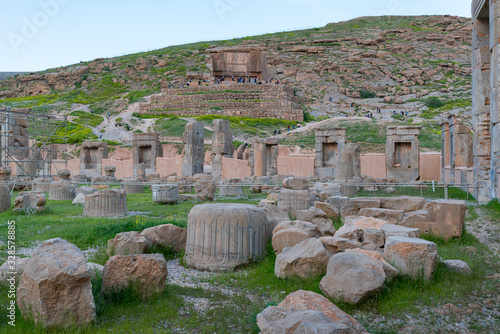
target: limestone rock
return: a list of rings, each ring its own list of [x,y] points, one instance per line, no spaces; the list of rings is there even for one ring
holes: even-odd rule
[[[120,255],[112,256],[105,264],[103,272],[103,277],[102,292],[107,293],[111,291],[117,291],[129,287],[131,283],[133,288],[137,289],[143,299],[146,299],[165,290],[166,280],[168,273],[167,266],[167,262],[162,254],[141,254],[137,255]]]
[[[14,207],[13,212],[22,211],[29,213],[41,212],[45,211],[46,197],[45,193],[26,192],[22,192],[14,199]]]
[[[74,205],[84,205],[85,201],[85,194],[81,193],[79,193],[74,199],[71,204]]]
[[[153,202],[158,203],[165,203],[163,204],[171,203],[175,203],[179,201],[179,186],[176,184],[163,184],[159,185],[153,185],[152,188]]]
[[[326,198],[325,199],[331,196],[342,196],[341,189],[341,185],[336,183],[316,183],[313,188],[316,191],[320,194],[326,194]]]
[[[393,236],[397,236],[415,238],[419,238],[420,236],[420,232],[418,228],[410,228],[403,226],[390,224],[386,224],[381,227],[381,229],[384,233],[386,239],[389,237]]]
[[[395,210],[403,210],[406,214],[406,212],[415,211],[423,209],[427,202],[424,198],[419,197],[403,196],[398,197],[381,197],[381,208]]]
[[[437,247],[434,243],[421,239],[416,238],[394,237],[387,238],[384,250],[384,256],[387,260],[390,263],[399,270],[402,275],[406,275],[414,279],[423,279],[427,281],[430,280],[437,266]]]
[[[296,190],[309,190],[309,183],[306,178],[296,177],[289,177],[291,178],[287,178],[282,181],[282,184],[285,189]]]
[[[78,187],[77,183],[64,179],[59,181],[54,181],[50,183],[49,194],[49,200],[73,200],[76,196],[76,191]]]
[[[343,252],[347,250],[348,249],[353,249],[361,247],[361,243],[355,240],[345,238],[337,237],[321,237],[320,239],[328,250],[332,253]]]
[[[120,255],[141,254],[151,248],[152,244],[145,236],[135,231],[130,232],[125,232],[117,234],[113,239],[108,240],[108,247],[107,252],[109,256],[116,255]]]
[[[10,262],[9,260],[5,261],[0,267],[0,284],[6,285],[11,283],[7,279],[15,278],[16,286],[20,280],[24,270],[30,258],[23,258],[16,256],[14,261]],[[8,273],[17,273],[14,275]]]
[[[344,225],[336,232],[334,236],[337,237],[351,239],[355,240],[361,243],[368,242],[372,244],[377,248],[384,246],[385,240],[385,236],[381,229],[383,225],[387,224],[387,222],[376,218],[368,217],[357,217],[353,219],[346,219]]]
[[[345,302],[354,304],[383,288],[386,277],[386,275],[381,262],[359,252],[351,252],[349,253],[337,253],[331,257],[327,267],[327,273],[320,283],[320,288],[325,295],[335,300],[340,300]]]
[[[201,180],[196,182],[195,186],[196,194],[197,198],[202,201],[213,201],[215,197],[216,188],[216,182],[211,180]]]
[[[320,333],[339,334],[343,333],[356,334],[368,334],[365,328],[357,321],[349,315],[341,310],[334,304],[324,297],[316,293],[309,291],[299,290],[288,295],[281,303],[276,306],[270,306],[257,315],[257,322],[262,334],[295,333]]]
[[[300,221],[285,221],[278,224],[273,230],[272,245],[276,254],[280,254],[285,247],[292,247],[301,242],[305,240],[310,238],[314,238],[319,236],[317,226],[311,223]]]
[[[446,240],[456,237],[460,237],[462,234],[465,218],[466,206],[465,201],[449,200],[433,200],[425,207],[428,211],[428,217],[430,221],[434,222],[434,226],[432,224],[430,233],[438,236]]]
[[[352,249],[348,249],[344,252],[348,253],[352,252],[356,252],[367,255],[368,256],[380,262],[381,263],[383,268],[386,275],[386,280],[390,280],[395,277],[399,274],[399,271],[394,267],[387,262],[380,253],[366,250],[359,248],[356,248]]]
[[[289,213],[293,220],[296,216],[296,210],[308,210],[311,206],[311,195],[309,190],[299,190],[283,189],[279,192],[278,201],[278,207]]]
[[[314,207],[324,211],[328,218],[338,218],[339,216],[339,211],[327,202],[314,201]]]
[[[348,197],[338,196],[332,196],[327,198],[327,201],[338,213],[340,215],[342,211],[342,209],[347,203],[349,199]]]
[[[102,278],[104,266],[101,265],[96,263],[88,262],[87,265],[91,279],[95,279]]]
[[[188,216],[186,251],[184,258],[186,264],[196,269],[203,270],[223,271],[232,270],[240,265],[259,260],[265,256],[269,233],[269,227],[266,212],[261,208],[253,205],[237,204],[204,204],[193,207]]]
[[[297,219],[303,221],[310,222],[318,226],[318,229],[322,235],[328,235],[333,236],[335,233],[335,229],[332,220],[328,219],[326,214],[323,210],[315,208],[316,207],[312,207],[307,210],[298,210],[296,214],[297,215]]]
[[[204,124],[201,122],[189,122],[186,126],[183,136],[184,150],[182,168],[182,176],[192,176],[203,172],[204,162]]]
[[[238,178],[230,178],[228,179],[222,179],[220,182],[219,191],[219,195],[224,196],[239,196],[239,197],[243,196],[243,186],[241,186],[242,181]]]
[[[277,256],[275,264],[275,275],[279,278],[288,278],[297,276],[306,279],[318,276],[318,275],[326,273],[326,268],[329,258],[329,254],[325,249],[322,242],[318,239],[314,238],[309,238],[292,247],[287,247],[283,249],[281,253]]]
[[[171,247],[174,251],[178,252],[185,250],[186,244],[187,230],[183,228],[176,226],[172,224],[165,224],[145,229],[140,233],[147,239],[151,242],[153,246],[160,247]]]
[[[357,198],[350,198],[342,209],[341,214],[342,217],[351,216],[355,216],[359,215],[360,209],[365,208],[380,208],[381,204],[381,199],[377,197],[361,197]]]
[[[270,185],[271,181],[269,177],[265,176],[256,176],[253,181],[253,184],[251,188],[252,192],[257,193],[266,192],[272,189]]]
[[[435,223],[430,220],[429,215],[427,210],[417,210],[419,211],[410,212],[405,215],[400,225],[411,228],[418,228],[421,234],[425,234],[430,233],[433,224]]]
[[[34,252],[32,257],[27,263],[17,290],[17,304],[23,316],[33,318],[36,324],[41,324],[45,327],[84,327],[92,322],[95,318],[95,306],[92,291],[90,276],[83,252],[71,243],[59,238],[44,241]]]
[[[385,220],[392,224],[397,224],[403,220],[404,212],[403,210],[397,210],[378,208],[362,208],[359,212],[359,216],[373,217]]]
[[[463,261],[459,260],[445,260],[441,262],[445,265],[448,270],[461,274],[466,275],[471,275],[472,271],[467,263]]]

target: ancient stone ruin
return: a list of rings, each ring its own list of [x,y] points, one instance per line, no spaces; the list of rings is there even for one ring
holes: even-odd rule
[[[261,48],[254,46],[241,47],[226,47],[214,48],[207,50],[211,53],[212,65],[212,73],[214,77],[229,77],[257,78],[260,80],[265,81],[271,79],[272,73],[268,67],[267,63],[267,59]]]
[[[473,138],[472,131],[468,126],[464,125],[459,117],[450,115],[447,121],[442,123],[442,156],[441,154],[442,181],[449,183],[466,185],[470,183],[468,177],[472,176],[473,166]]]
[[[420,176],[420,156],[418,134],[419,136],[421,127],[415,126],[387,126],[386,158],[387,178],[393,178],[400,183],[410,183],[419,180]]]
[[[476,190],[476,197],[480,203],[487,203],[493,198],[497,197],[500,192],[500,113],[499,60],[498,56],[499,48],[499,34],[498,25],[500,7],[494,2],[483,0],[474,0],[472,4],[473,37],[472,46],[472,113],[474,128],[473,146],[474,150],[474,186],[480,187]]]
[[[222,158],[233,158],[234,149],[232,132],[230,128],[230,122],[226,120],[219,119],[215,119],[212,124],[213,128],[212,143],[212,177],[222,177]]]
[[[335,179],[339,163],[340,153],[342,152],[347,141],[346,134],[346,128],[317,128],[315,131],[315,175],[322,179],[330,178],[331,179]]]
[[[96,217],[107,217],[126,216],[128,212],[127,209],[126,192],[123,190],[117,190],[105,189],[97,193],[88,195],[85,196],[84,209],[83,213],[85,216]]]
[[[22,211],[29,214],[46,211],[45,205],[47,201],[45,193],[35,192],[20,192],[14,201],[14,207],[13,212],[20,212]]]
[[[0,167],[0,181],[8,181],[10,180],[10,176],[12,172],[12,169],[9,167]]]
[[[263,209],[252,205],[236,204],[202,204],[194,207],[189,213],[188,220],[187,240],[185,258],[185,263],[194,268],[201,270],[222,271],[231,270],[240,265],[261,259],[265,254],[268,237],[268,217]]]
[[[279,152],[279,138],[270,138],[260,139],[256,138],[251,141],[252,146],[249,161],[249,165],[252,169],[252,176],[267,176],[271,177],[278,174],[277,167],[277,163]]]
[[[203,173],[204,169],[204,124],[201,122],[191,122],[186,125],[183,137],[184,149],[183,155],[182,174],[184,176],[193,176],[200,173]]]
[[[3,185],[0,185],[0,212],[2,212],[10,209],[11,207],[11,197],[10,193],[9,188]]]
[[[281,209],[288,213],[290,217],[295,218],[297,210],[308,210],[311,206],[311,194],[309,188],[309,182],[304,178],[292,177],[286,179],[282,181],[283,187],[279,193],[277,206]]]
[[[176,184],[163,184],[161,185],[152,185],[152,191],[153,201],[156,203],[175,203],[179,201],[179,186]]]
[[[73,200],[76,196],[76,192],[78,185],[76,182],[70,181],[70,170],[62,170],[58,171],[59,181],[54,181],[50,183],[49,192],[49,200]]]
[[[159,133],[133,133],[133,178],[146,178],[150,174],[156,173],[156,157],[163,157],[163,150],[159,140]],[[141,175],[140,170],[144,170],[144,175]]]
[[[82,144],[80,154],[80,174],[85,175],[90,177],[101,176],[102,174],[102,160],[108,158],[108,144],[105,142],[93,142],[87,141]]]

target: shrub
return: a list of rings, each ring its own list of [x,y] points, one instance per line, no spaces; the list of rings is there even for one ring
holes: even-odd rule
[[[362,99],[374,98],[376,97],[376,93],[365,89],[361,89],[359,92]]]
[[[427,99],[426,99],[425,103],[428,108],[432,109],[436,109],[441,107],[444,105],[443,101],[436,97],[431,97]]]

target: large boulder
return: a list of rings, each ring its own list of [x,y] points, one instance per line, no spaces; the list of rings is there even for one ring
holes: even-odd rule
[[[145,229],[140,233],[151,242],[153,246],[160,247],[172,248],[176,252],[184,251],[186,246],[187,230],[183,228],[176,226],[172,224],[165,224]]]
[[[307,239],[319,237],[319,233],[316,225],[308,222],[298,221],[284,221],[277,225],[273,230],[272,245],[276,254],[280,254],[285,247],[292,247],[301,242]]]
[[[327,273],[320,283],[320,289],[327,297],[345,302],[354,304],[383,288],[386,277],[384,269],[380,261],[378,261],[362,253],[351,252],[349,253],[337,253],[331,257],[327,267]]]
[[[380,253],[361,249],[362,248],[355,248],[351,249],[348,249],[345,251],[346,253],[355,252],[359,253],[364,254],[380,262],[381,263],[383,268],[386,275],[387,280],[390,280],[399,274],[399,271],[394,267],[386,261]]]
[[[46,209],[45,205],[47,201],[45,193],[37,192],[22,192],[14,199],[14,205],[13,212],[23,211],[30,214],[38,212],[42,212]]]
[[[423,209],[427,202],[424,198],[419,197],[405,196],[398,197],[381,197],[381,208],[387,209],[398,210],[402,210],[406,213],[407,212],[415,211]]]
[[[17,290],[17,304],[23,316],[34,319],[35,323],[48,327],[84,327],[93,321],[96,315],[89,270],[83,252],[74,245],[60,238],[56,238],[45,241],[33,252],[33,256],[27,263]]]
[[[366,243],[367,248],[374,250],[383,246],[385,242],[385,236],[381,228],[388,223],[383,220],[371,217],[350,217],[345,219],[344,225],[335,233],[335,237],[351,239],[355,240],[361,243]]]
[[[432,242],[417,238],[394,237],[387,238],[384,250],[384,256],[386,260],[399,270],[402,275],[408,276],[414,279],[422,279],[426,281],[430,280],[437,266],[438,260],[437,246]]]
[[[309,238],[292,247],[287,247],[283,249],[281,253],[277,256],[275,264],[275,273],[276,277],[281,278],[299,277],[303,279],[311,278],[326,273],[326,269],[330,256],[329,252],[325,248],[320,240],[315,238]]]
[[[74,205],[84,205],[85,201],[85,194],[79,192],[73,200],[71,204]]]
[[[108,240],[108,245],[107,252],[109,256],[116,255],[120,255],[141,254],[145,252],[152,247],[152,243],[145,236],[135,231],[125,232],[117,234],[113,239]]]
[[[361,243],[355,240],[351,239],[336,237],[321,237],[320,240],[329,251],[329,252],[333,254],[339,252],[343,252],[349,249],[359,248],[363,245]]]
[[[389,237],[393,236],[397,236],[415,238],[419,238],[420,236],[420,232],[418,228],[410,228],[403,226],[390,224],[386,224],[381,227],[381,229],[384,233],[386,239]]]
[[[213,201],[215,197],[215,194],[217,186],[216,182],[212,180],[200,180],[195,183],[195,189],[197,198],[202,201]]]
[[[342,186],[340,184],[332,183],[316,183],[313,188],[320,196],[321,200],[325,200],[329,197],[334,196],[342,196],[341,190]]]
[[[340,210],[338,210],[331,205],[327,202],[314,201],[314,207],[324,211],[328,218],[338,218],[340,213]]]
[[[367,334],[366,329],[357,321],[349,315],[341,310],[334,304],[324,297],[316,293],[309,291],[299,290],[288,295],[281,303],[276,306],[271,306],[267,308],[257,316],[257,322],[262,334],[313,333],[344,334]]]
[[[329,219],[324,211],[314,207],[312,207],[307,210],[299,210],[296,212],[297,220],[305,221],[310,222],[318,226],[318,229],[322,235],[328,235],[333,236],[335,233],[335,228],[331,219]]]
[[[152,186],[152,190],[153,202],[166,204],[171,203],[175,203],[179,201],[179,186],[176,184],[158,184]]]
[[[116,292],[130,287],[136,289],[144,300],[165,290],[166,280],[168,273],[167,266],[167,262],[162,254],[139,254],[137,255],[119,255],[113,256],[106,262],[103,272],[103,278],[102,291],[104,294],[112,292]]]

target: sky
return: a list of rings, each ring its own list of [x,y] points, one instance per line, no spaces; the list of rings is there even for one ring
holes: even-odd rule
[[[181,1],[163,0],[24,0],[18,1],[0,0],[2,11],[0,22],[0,72],[35,71],[67,65],[103,57],[110,57],[161,48],[168,46],[203,41],[219,40],[300,29],[324,26],[328,23],[344,21],[363,16],[404,15],[453,15],[470,17],[471,0],[185,0]]]

